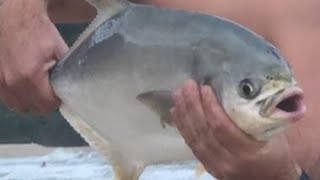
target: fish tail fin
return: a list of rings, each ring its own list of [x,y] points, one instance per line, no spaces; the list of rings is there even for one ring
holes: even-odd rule
[[[107,159],[111,152],[110,149],[111,149],[109,143],[104,139],[84,121],[75,113],[66,105],[64,103],[60,108],[60,112],[61,114],[64,118],[71,126],[74,130],[78,132],[81,137],[92,147],[96,149],[100,153]]]
[[[200,163],[198,163],[195,170],[195,174],[196,178],[198,178],[202,176],[203,175],[205,175],[203,174],[207,171],[206,170],[202,164]]]
[[[118,157],[122,157],[121,154],[117,154],[118,152],[113,151],[113,149],[106,140],[105,140],[97,133],[84,121],[67,106],[64,104],[60,107],[60,111],[62,115],[70,124],[85,140],[88,144],[99,152],[107,161],[108,158],[110,163],[111,162],[114,173],[115,180],[137,180],[142,173],[146,166],[142,163],[135,163],[127,159],[123,159]]]
[[[126,163],[112,162],[113,166],[112,166],[114,174],[114,179],[117,180],[138,180],[140,176],[145,168],[145,166],[143,165],[134,165],[129,162],[130,163]]]

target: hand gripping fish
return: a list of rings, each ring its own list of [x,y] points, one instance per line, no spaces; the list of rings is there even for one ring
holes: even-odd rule
[[[211,86],[223,108],[234,123],[247,134],[257,140],[266,140],[282,132],[291,124],[302,117],[306,108],[302,101],[303,92],[296,81],[291,67],[285,59],[275,47],[255,33],[240,25],[224,18],[201,13],[157,7],[150,5],[139,5],[123,0],[86,0],[96,8],[98,13],[95,19],[70,49],[69,53],[60,61],[52,71],[50,77],[56,93],[63,103],[60,110],[63,115],[76,131],[93,147],[107,158],[113,167],[117,180],[137,180],[146,166],[155,164],[189,160],[195,160],[194,156],[177,129],[169,123],[169,110],[173,105],[171,94],[177,88],[187,79],[194,79],[200,84],[205,84]]]

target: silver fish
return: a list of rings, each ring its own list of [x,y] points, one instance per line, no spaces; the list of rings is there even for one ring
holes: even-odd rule
[[[86,0],[97,8],[98,13],[97,17],[71,48],[65,58],[60,61],[51,73],[51,79],[56,93],[64,103],[59,110],[67,120],[89,144],[109,159],[113,167],[117,179],[125,180],[138,179],[146,166],[155,164],[189,160],[195,160],[194,156],[175,127],[169,123],[169,109],[174,105],[171,96],[172,92],[186,80],[192,78],[200,84],[210,85],[215,91],[220,103],[235,124],[247,134],[257,140],[266,140],[282,132],[296,120],[301,118],[306,110],[302,101],[303,91],[298,85],[290,65],[275,47],[258,35],[241,25],[224,18],[201,13],[157,7],[150,5],[138,5],[127,1],[97,0]]]

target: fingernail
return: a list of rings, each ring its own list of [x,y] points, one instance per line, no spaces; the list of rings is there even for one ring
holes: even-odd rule
[[[44,70],[50,70],[51,69],[56,65],[57,61],[53,60],[51,60],[47,63],[46,63],[44,68],[46,69]]]
[[[205,85],[206,86],[202,86],[202,88],[201,88],[203,93],[209,94],[208,93],[210,92],[210,88],[209,87]]]
[[[194,88],[198,87],[197,86],[197,85],[194,80],[191,79],[188,81],[189,87]]]

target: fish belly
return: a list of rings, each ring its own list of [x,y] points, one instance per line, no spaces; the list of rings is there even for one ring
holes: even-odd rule
[[[168,125],[164,127],[161,124],[160,117],[135,98],[140,94],[148,91],[157,90],[173,90],[181,85],[184,80],[190,78],[190,61],[188,61],[189,51],[166,48],[148,49],[144,52],[129,45],[127,45],[123,52],[112,53],[102,48],[105,45],[101,45],[101,49],[97,48],[87,53],[83,64],[79,63],[76,68],[72,69],[64,75],[60,76],[54,80],[54,86],[58,95],[69,109],[78,116],[79,121],[85,122],[92,131],[96,132],[100,137],[108,142],[110,150],[122,158],[140,162],[147,164],[167,163],[177,161],[192,160],[194,157],[190,149],[188,148],[179,132],[174,128]],[[87,133],[81,132],[81,134],[85,137]]]

